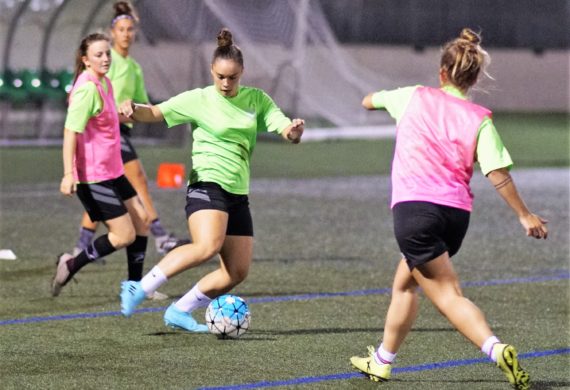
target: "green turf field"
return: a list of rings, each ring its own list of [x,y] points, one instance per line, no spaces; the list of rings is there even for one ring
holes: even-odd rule
[[[165,328],[162,321],[163,310],[169,303],[144,302],[142,309],[150,309],[126,319],[119,316],[118,287],[126,272],[124,252],[111,255],[105,266],[88,265],[57,299],[48,294],[56,254],[73,247],[81,209],[78,199],[65,199],[57,193],[61,161],[58,149],[1,149],[0,153],[2,185],[0,189],[0,248],[12,248],[19,258],[15,261],[0,261],[0,389],[193,389],[197,388],[364,389],[509,389],[500,370],[481,360],[483,355],[452,329],[427,300],[422,299],[419,319],[400,352],[392,382],[378,384],[370,382],[353,372],[347,359],[379,341],[389,298],[387,292],[399,254],[392,233],[387,173],[392,145],[391,141],[342,141],[295,146],[260,142],[254,158],[251,203],[256,235],[253,267],[247,280],[233,291],[248,300],[252,314],[252,330],[239,340],[217,340],[214,336],[185,334]],[[516,345],[534,381],[534,389],[570,389],[569,179],[568,130],[557,125],[545,126],[532,145],[517,142],[519,132],[534,133],[531,118],[514,125],[506,118],[495,118],[517,166],[512,174],[531,209],[549,220],[550,236],[546,242],[526,239],[515,217],[478,172],[472,181],[476,199],[471,225],[462,250],[453,260],[464,284],[464,294],[482,308],[499,338]],[[183,190],[159,190],[152,184],[152,194],[166,226],[182,236],[185,231]],[[159,290],[175,298],[186,292],[199,277],[216,267],[214,261],[175,277]],[[168,148],[139,148],[151,178],[159,161],[186,161],[187,150]],[[147,269],[160,259],[150,243],[147,258]]]

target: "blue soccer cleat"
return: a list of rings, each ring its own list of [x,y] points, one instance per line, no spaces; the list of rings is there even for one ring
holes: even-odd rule
[[[121,284],[121,292],[120,296],[121,300],[121,312],[124,316],[129,317],[132,315],[136,307],[145,299],[146,295],[142,288],[141,283],[137,281],[123,281]]]
[[[176,329],[180,329],[186,331],[196,333],[205,333],[209,331],[206,325],[199,324],[190,314],[179,309],[173,304],[171,304],[166,311],[164,315],[164,321],[166,326]]]

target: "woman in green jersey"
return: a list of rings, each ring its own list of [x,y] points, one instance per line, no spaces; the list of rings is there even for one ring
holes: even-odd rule
[[[129,99],[139,103],[148,103],[149,99],[145,88],[142,70],[140,66],[129,54],[130,48],[135,39],[138,17],[129,3],[125,1],[120,1],[114,4],[115,13],[111,23],[111,33],[113,44],[111,52],[112,61],[110,70],[107,75],[113,84],[115,101],[117,105]],[[177,244],[176,238],[165,230],[162,225],[148,189],[148,184],[146,174],[137,154],[130,140],[132,124],[122,122],[120,126],[121,136],[121,154],[125,171],[125,175],[134,188],[142,201],[151,221],[151,232],[155,240],[155,247],[158,253],[163,254]],[[80,234],[73,251],[74,255],[85,249],[93,240],[98,224],[90,219],[87,213],[83,213]],[[154,298],[163,297],[158,292]]]
[[[192,243],[173,250],[139,282],[123,281],[121,295],[121,309],[124,316],[130,316],[138,304],[170,278],[185,270],[196,266],[219,254],[220,260],[219,268],[200,279],[187,294],[168,308],[164,316],[166,325],[194,332],[206,332],[206,326],[197,323],[190,314],[195,308],[207,306],[210,300],[229,291],[246,278],[252,260],[253,240],[253,229],[248,200],[250,169],[250,160],[256,141],[257,133],[263,131],[276,132],[291,143],[299,143],[304,129],[304,120],[287,118],[268,95],[259,89],[239,85],[244,68],[241,50],[232,43],[232,35],[228,29],[222,29],[217,38],[218,44],[211,63],[211,73],[214,85],[184,92],[160,104],[152,106],[126,102],[119,107],[119,112],[137,121],[154,122],[165,120],[169,127],[188,122],[193,128],[192,166],[186,198],[186,211]]]

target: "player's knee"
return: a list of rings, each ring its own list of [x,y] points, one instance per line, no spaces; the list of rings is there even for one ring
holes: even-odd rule
[[[198,253],[198,257],[204,260],[208,260],[216,255],[220,252],[222,245],[221,241],[220,243],[214,241],[208,241],[204,242],[199,242],[195,243],[195,247]]]
[[[229,275],[230,277],[230,282],[232,286],[233,287],[237,285],[246,279],[249,271],[249,268],[237,268],[239,269],[232,270]]]
[[[136,237],[136,232],[133,226],[131,227],[122,229],[118,232],[114,232],[115,239],[117,245],[114,245],[117,249],[126,247],[127,246],[134,242],[134,241]]]

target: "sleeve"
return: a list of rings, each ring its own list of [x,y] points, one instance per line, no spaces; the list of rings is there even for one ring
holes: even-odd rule
[[[191,123],[196,121],[200,111],[202,91],[201,89],[196,89],[184,92],[169,99],[157,105],[163,115],[168,127],[172,127],[178,125],[186,123]]]
[[[85,84],[76,89],[71,97],[67,113],[64,127],[75,132],[82,133],[85,129],[86,125],[90,118],[101,112],[102,106],[102,101],[96,86],[93,82],[86,82]]]
[[[259,90],[260,97],[260,112],[261,114],[258,118],[258,131],[263,131],[274,132],[281,134],[292,122],[275,103],[272,98],[263,91]]]
[[[513,165],[513,162],[509,153],[505,147],[490,117],[485,117],[479,128],[476,151],[476,156],[482,172],[485,176],[490,172],[497,169],[504,168],[511,169]]]
[[[137,65],[136,70],[136,82],[134,95],[132,100],[137,103],[147,104],[149,101],[148,95],[145,86],[144,76],[141,67]]]
[[[398,123],[404,113],[413,94],[418,86],[411,86],[395,89],[397,90],[385,90],[372,94],[372,103],[375,109],[385,109]]]

